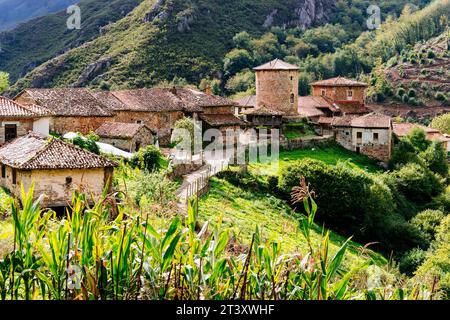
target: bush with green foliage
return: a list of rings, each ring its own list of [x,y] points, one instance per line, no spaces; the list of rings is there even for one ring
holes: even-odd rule
[[[282,168],[279,180],[279,190],[284,193],[284,197],[288,198],[293,187],[297,185],[301,177],[305,177],[311,188],[315,193],[315,200],[324,209],[320,219],[340,233],[347,235],[353,235],[361,241],[380,242],[383,249],[387,251],[395,249],[396,252],[403,252],[417,246],[423,246],[424,242],[417,229],[411,225],[399,214],[394,210],[396,206],[392,192],[382,179],[377,179],[361,171],[353,169],[342,163],[335,166],[327,165],[320,161],[309,159],[302,159],[289,166]]]
[[[446,113],[433,119],[431,125],[432,128],[439,130],[443,133],[448,134],[450,134],[450,113]]]
[[[409,276],[412,276],[419,266],[425,261],[426,257],[426,251],[423,250],[419,248],[415,248],[405,253],[401,258],[399,262],[399,271]]]
[[[392,175],[395,179],[398,190],[408,199],[413,202],[424,204],[428,203],[435,197],[441,194],[445,190],[444,183],[445,179],[444,179],[427,168],[417,163],[408,163],[392,173]]]
[[[79,134],[75,137],[75,138],[70,140],[70,142],[79,147],[89,151],[96,154],[100,154],[100,150],[96,142],[98,141],[98,140],[95,134],[91,134],[85,137]]]
[[[447,150],[444,150],[443,143],[437,140],[433,140],[429,146],[426,150],[420,153],[420,157],[421,157],[428,168],[432,171],[439,174],[444,177],[447,177],[449,172],[449,166],[448,161]]]
[[[9,86],[9,74],[4,72],[1,72],[0,70],[0,93],[6,90]]]
[[[156,147],[150,144],[148,147],[142,148],[137,152],[136,151],[130,161],[131,167],[137,168],[151,172],[151,171],[155,171],[161,168],[161,160],[162,156],[160,150]]]
[[[421,212],[416,215],[410,222],[416,227],[423,233],[425,238],[429,241],[433,241],[438,227],[445,216],[443,212],[439,210],[434,210],[428,209]]]

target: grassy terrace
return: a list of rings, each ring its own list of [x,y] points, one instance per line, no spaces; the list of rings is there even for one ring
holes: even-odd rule
[[[380,167],[377,166],[375,162],[364,155],[356,154],[337,145],[332,145],[327,147],[319,147],[289,151],[280,151],[279,160],[280,161],[266,164],[254,164],[249,166],[251,172],[257,175],[278,175],[280,168],[291,164],[295,161],[304,158],[309,158],[322,161],[327,164],[334,165],[339,161],[347,162],[351,167],[359,168],[372,173],[381,171]]]
[[[259,193],[252,190],[245,190],[235,186],[224,180],[213,178],[211,182],[211,188],[208,194],[201,198],[199,204],[199,212],[200,220],[209,220],[213,223],[220,223],[224,226],[232,229],[239,243],[249,244],[256,227],[260,228],[267,239],[278,240],[281,244],[282,251],[287,254],[307,252],[307,245],[298,227],[301,214],[293,212],[285,202],[269,194]],[[349,267],[362,263],[365,259],[355,253],[362,251],[362,246],[353,242],[346,257],[345,265]],[[347,239],[331,232],[331,252],[335,253],[338,248]],[[382,256],[369,251],[367,257],[371,257],[378,264],[384,264],[388,261]],[[320,236],[323,231],[321,226],[316,225],[313,236],[316,245],[319,245]],[[318,213],[320,216],[320,207]]]

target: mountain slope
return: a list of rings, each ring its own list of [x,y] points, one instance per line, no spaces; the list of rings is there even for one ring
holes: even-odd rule
[[[14,87],[16,91],[24,86],[42,87],[75,85],[82,86],[99,86],[101,80],[107,81],[111,86],[132,87],[155,84],[166,79],[170,80],[177,76],[194,82],[208,75],[217,75],[221,70],[223,56],[230,47],[232,38],[237,33],[244,30],[254,33],[261,33],[274,25],[296,25],[304,28],[322,24],[328,20],[336,0],[289,0],[285,1],[271,0],[256,1],[252,0],[201,0],[195,1],[175,0],[145,1],[128,16],[108,28],[103,35],[95,40],[58,57],[42,65],[29,74]]]
[[[67,30],[66,23],[68,16],[65,10],[54,14],[50,14],[30,21],[23,24],[12,30],[0,33],[0,70],[9,72],[12,83],[39,65],[52,58],[99,36],[100,36],[101,28],[110,23],[118,20],[122,18],[137,6],[143,0],[82,0],[79,4],[81,11],[81,30]]]
[[[46,14],[60,11],[79,1],[80,0],[20,0],[20,2],[16,0],[0,0],[0,31],[13,28],[14,27],[21,23],[36,17],[45,15]]]

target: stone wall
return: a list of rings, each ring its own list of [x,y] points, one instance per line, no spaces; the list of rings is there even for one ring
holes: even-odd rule
[[[348,90],[353,90],[353,96],[351,100],[355,101],[359,101],[361,103],[365,102],[365,87],[340,87],[318,86],[314,86],[312,92],[313,96],[322,96],[322,90],[325,90],[325,95],[333,100],[338,101],[344,101],[348,100],[347,97]]]
[[[106,168],[92,169],[88,169],[40,170],[34,170],[30,171],[16,170],[17,174],[17,182],[14,186],[12,183],[12,167],[6,167],[6,178],[0,177],[0,184],[10,190],[14,195],[19,196],[21,183],[24,185],[25,190],[28,190],[32,182],[35,181],[35,187],[34,200],[43,194],[44,198],[42,204],[45,207],[53,207],[66,206],[72,198],[73,191],[78,190],[83,192],[87,195],[93,194],[94,198],[89,200],[96,200],[102,193],[107,181],[111,181],[113,169]],[[67,178],[71,178],[72,182],[68,185]]]
[[[103,124],[107,122],[112,122],[114,118],[112,117],[65,117],[61,116],[59,117],[52,117],[50,121],[50,131],[55,132],[60,134],[64,134],[68,132],[78,132],[84,135],[96,130]]]
[[[334,137],[331,135],[327,136],[313,137],[310,137],[300,138],[288,140],[287,139],[283,139],[280,141],[280,145],[283,149],[290,150],[300,149],[323,145],[331,142],[334,141]]]
[[[348,127],[340,127],[335,129],[335,134],[336,142],[345,148],[349,150],[355,151],[354,150],[353,137],[352,128]]]
[[[19,119],[21,120],[13,119],[1,118],[0,121],[0,146],[4,144],[5,142],[5,124],[13,124],[17,125],[17,137],[25,136],[28,132],[33,130],[33,120],[29,119]]]
[[[203,113],[206,114],[234,114],[235,112],[234,106],[215,106],[211,107],[204,107],[203,109]]]
[[[149,145],[153,144],[154,140],[153,134],[147,129],[143,129],[138,132],[133,138],[114,138],[100,137],[100,142],[106,143],[114,146],[124,151],[133,153],[137,151],[136,147],[139,143],[139,148],[143,148]]]
[[[256,76],[257,106],[266,106],[282,112],[288,116],[294,116],[298,115],[298,86],[299,72],[296,70],[274,70],[270,71],[266,70],[256,71]],[[291,95],[294,95],[294,99],[291,103]]]

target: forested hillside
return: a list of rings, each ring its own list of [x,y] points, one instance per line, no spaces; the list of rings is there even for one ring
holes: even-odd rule
[[[46,15],[23,24],[12,30],[6,32],[0,33],[0,70],[10,73],[11,82],[14,82],[21,77],[42,63],[54,57],[95,38],[100,36],[103,27],[122,18],[137,6],[143,0],[82,0],[79,4],[81,11],[81,30],[67,30],[66,22],[69,16],[65,9],[58,13]]]
[[[335,0],[295,0],[283,1],[267,0],[255,2],[254,0],[224,2],[216,0],[187,1],[174,0],[170,1],[145,1],[128,16],[107,28],[102,36],[80,48],[75,49],[44,64],[29,74],[12,89],[16,91],[25,86],[45,87],[70,85],[100,87],[107,88],[152,86],[164,81],[186,81],[190,83],[199,84],[202,79],[220,79],[223,90],[227,77],[224,73],[224,58],[235,45],[233,38],[243,30],[256,39],[255,43],[261,59],[253,59],[253,63],[274,57],[284,57],[285,53],[274,50],[273,46],[286,49],[286,45],[273,36],[281,30],[299,37],[304,34],[306,29],[325,28],[311,31],[312,42],[321,42],[321,36],[331,28],[342,30],[346,34],[336,34],[340,46],[350,43],[367,28],[366,23],[368,15],[366,11],[371,1]],[[386,0],[379,3],[383,19],[398,16],[407,1]],[[430,2],[426,0],[412,1],[420,7]],[[323,26],[330,22],[332,26]],[[304,57],[300,53],[299,60]]]

